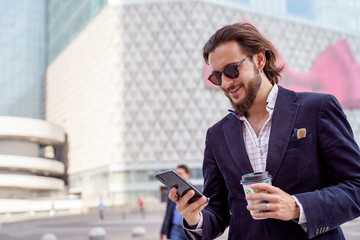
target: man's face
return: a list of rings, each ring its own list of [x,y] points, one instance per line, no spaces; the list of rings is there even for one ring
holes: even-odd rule
[[[220,87],[225,94],[229,99],[236,112],[241,114],[245,114],[253,104],[261,85],[261,76],[255,64],[248,57],[238,68],[240,73],[238,77],[234,79],[229,78],[222,74],[222,82]],[[209,64],[212,71],[220,72],[224,70],[225,66],[238,64],[243,59],[246,57],[238,43],[234,41],[229,41],[218,46],[214,51],[209,54]]]
[[[185,169],[181,168],[177,168],[176,171],[178,174],[186,180],[189,180],[190,178],[190,174],[186,173]]]

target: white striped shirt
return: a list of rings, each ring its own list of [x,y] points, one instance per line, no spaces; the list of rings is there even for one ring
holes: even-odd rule
[[[268,148],[268,144],[270,135],[272,118],[273,113],[276,100],[278,93],[278,86],[275,84],[269,94],[266,103],[266,110],[268,111],[269,115],[258,136],[257,135],[244,115],[238,115],[237,118],[243,122],[242,126],[243,134],[244,141],[247,153],[252,167],[255,172],[265,171]]]

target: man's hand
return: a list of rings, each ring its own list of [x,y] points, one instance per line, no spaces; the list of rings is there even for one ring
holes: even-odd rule
[[[182,215],[185,220],[189,226],[194,227],[200,222],[200,214],[201,210],[203,210],[207,204],[208,203],[204,204],[206,202],[206,198],[204,196],[199,199],[195,202],[188,204],[188,200],[195,195],[195,192],[192,190],[189,191],[182,197],[180,199],[177,193],[177,189],[174,187],[170,190],[169,195],[169,199],[177,203],[177,209]]]
[[[253,205],[248,205],[247,208],[249,210],[267,210],[267,204],[269,204],[269,212],[254,213],[252,217],[259,218],[271,218],[283,220],[290,220],[298,218],[300,214],[299,206],[296,203],[293,197],[280,189],[269,184],[265,183],[252,184],[251,187],[253,189],[266,190],[268,193],[255,193],[251,194],[246,197],[247,200],[264,200],[269,203],[260,203]]]

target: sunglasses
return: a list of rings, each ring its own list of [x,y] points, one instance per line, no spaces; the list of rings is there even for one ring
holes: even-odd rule
[[[213,72],[208,78],[208,80],[212,82],[214,85],[218,85],[218,86],[222,84],[222,74],[231,79],[234,79],[238,77],[240,73],[238,68],[240,64],[241,64],[245,61],[248,56],[247,56],[239,62],[240,63],[234,65],[230,65],[226,66],[222,72]]]

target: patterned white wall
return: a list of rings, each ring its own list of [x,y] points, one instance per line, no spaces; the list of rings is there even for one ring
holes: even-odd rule
[[[125,134],[127,145],[126,159],[130,161],[191,162],[201,162],[204,143],[204,138],[207,127],[225,114],[227,109],[227,101],[222,94],[217,91],[205,89],[202,79],[202,46],[207,36],[203,23],[197,16],[196,12],[201,9],[194,8],[193,3],[165,3],[161,4],[143,4],[126,6],[124,10],[124,29],[125,83],[127,90],[125,94],[125,105],[127,106],[126,121],[127,130]]]
[[[125,97],[125,104],[129,110],[126,114],[126,125],[130,128],[125,132],[127,145],[126,160],[131,161],[198,161],[202,159],[202,153],[206,129],[225,114],[228,104],[226,99],[220,91],[204,89],[202,70],[203,65],[201,52],[203,45],[213,32],[224,25],[246,20],[258,27],[274,44],[279,50],[291,69],[301,72],[308,71],[316,57],[327,47],[337,41],[346,38],[350,44],[354,53],[360,53],[360,38],[307,25],[281,20],[209,3],[189,1],[173,3],[134,4],[124,7],[124,54],[126,67],[125,84],[128,88]],[[360,54],[356,54],[356,59],[360,63]],[[360,124],[355,122],[351,118],[353,125]]]

